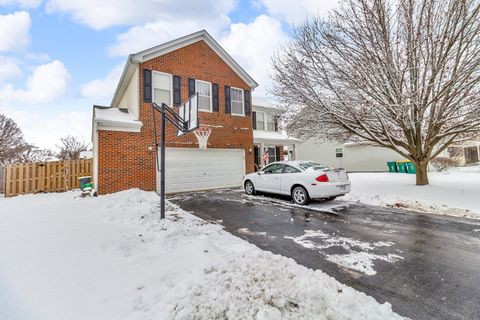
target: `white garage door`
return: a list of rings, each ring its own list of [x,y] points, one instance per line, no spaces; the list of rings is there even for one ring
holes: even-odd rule
[[[195,148],[166,148],[166,193],[178,192],[240,186],[242,179],[245,174],[245,162],[243,149],[211,149],[203,150]],[[157,171],[157,191],[159,191],[160,173]]]

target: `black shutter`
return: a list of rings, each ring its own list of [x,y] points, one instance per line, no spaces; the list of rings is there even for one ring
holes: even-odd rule
[[[219,91],[218,84],[214,84],[216,83],[212,84],[212,88],[213,104],[212,108],[213,112],[219,112]]]
[[[230,86],[225,86],[225,112],[227,113],[231,113],[231,105],[230,90]]]
[[[181,104],[181,83],[180,76],[173,76],[173,102],[175,106],[177,106]]]
[[[152,71],[147,69],[143,69],[143,101],[146,102],[151,103],[152,101]]]
[[[249,115],[250,113],[251,106],[250,91],[248,90],[244,90],[244,97],[245,111],[245,115]]]
[[[188,89],[189,97],[193,96],[196,92],[195,87],[195,79],[191,78],[189,78],[188,81]]]
[[[256,121],[256,112],[253,111],[252,114],[252,121],[253,121],[252,125],[254,130],[258,129],[257,128]]]
[[[281,150],[279,146],[275,146],[276,161],[281,161],[281,157],[280,157],[281,155],[280,154]]]
[[[278,131],[278,116],[274,116],[273,121],[274,119],[274,129],[277,133]]]

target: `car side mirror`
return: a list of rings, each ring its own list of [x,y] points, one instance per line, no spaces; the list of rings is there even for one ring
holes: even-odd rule
[[[265,173],[262,171],[257,171],[258,176],[259,175],[263,175]]]

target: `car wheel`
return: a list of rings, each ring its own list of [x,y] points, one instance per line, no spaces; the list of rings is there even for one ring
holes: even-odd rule
[[[245,187],[245,191],[247,195],[254,195],[255,193],[255,189],[253,184],[249,179],[247,182],[246,180]]]
[[[309,197],[307,191],[304,187],[300,186],[296,186],[292,191],[292,198],[294,202],[295,203],[299,205],[304,205],[308,204],[309,200]]]
[[[336,196],[331,196],[333,197],[326,198],[325,201],[331,201],[337,198]]]

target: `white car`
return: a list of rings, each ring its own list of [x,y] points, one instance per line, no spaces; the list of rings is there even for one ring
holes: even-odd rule
[[[295,203],[301,205],[305,205],[312,199],[317,199],[332,200],[339,196],[342,196],[350,192],[351,186],[347,173],[344,169],[333,169],[315,162],[309,161],[282,161],[272,163],[257,172],[246,175],[243,180],[243,184],[245,191],[248,195],[253,195],[258,191],[286,195],[290,195]]]

